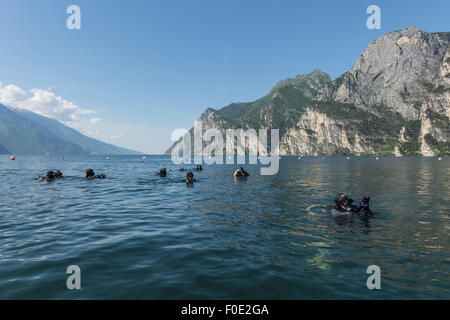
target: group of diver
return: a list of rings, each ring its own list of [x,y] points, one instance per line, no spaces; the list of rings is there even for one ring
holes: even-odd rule
[[[60,170],[57,170],[53,171],[49,171],[44,175],[46,176],[40,176],[38,177],[38,181],[42,181],[51,182],[57,179],[62,179],[64,178],[63,174]],[[86,180],[99,179],[105,179],[106,177],[103,173],[97,174],[96,175],[93,169],[88,169],[86,170],[85,171],[85,178]]]
[[[353,200],[346,195],[342,193],[338,193],[335,197],[335,205],[330,207],[339,212],[344,212],[357,213],[364,216],[373,216],[374,214],[370,209],[369,204],[370,200],[370,196],[365,196],[360,200],[359,205],[354,205]]]
[[[48,171],[45,176],[39,176],[38,179],[40,181],[45,181],[49,182],[52,181],[56,179],[60,179],[65,178],[60,170],[56,170],[54,171]]]
[[[193,171],[202,171],[203,169],[202,165],[195,165],[192,172],[189,170],[186,175],[186,179],[183,179],[182,182],[186,182],[188,185],[192,185],[193,183],[198,181],[194,178],[194,174]],[[238,178],[247,177],[249,176],[249,173],[245,171],[242,167],[241,167],[234,172],[234,177]],[[159,172],[154,175],[158,176],[163,178],[167,176],[167,171],[172,171],[172,169],[167,170],[167,168],[161,168]],[[179,168],[179,171],[182,172],[186,171],[186,170],[183,166]]]
[[[354,205],[353,200],[343,193],[339,193],[335,196],[334,203],[326,208],[340,212],[356,213],[363,216],[373,216],[374,214],[370,209],[369,204],[370,200],[370,196],[363,196],[358,205]],[[45,176],[39,176],[37,180],[50,182],[55,180],[64,178],[63,174],[59,169],[54,171],[48,171]],[[192,185],[197,181],[194,177],[193,171],[202,171],[203,169],[202,165],[195,165],[192,170],[187,171],[186,178],[181,181],[184,182],[188,185]],[[104,173],[96,174],[93,169],[87,169],[85,172],[85,180],[100,179],[105,179],[106,177]],[[249,173],[245,171],[242,166],[234,171],[233,177],[238,178],[242,178],[249,177]],[[167,171],[172,171],[172,169],[161,168],[159,172],[155,174],[161,178],[167,177]],[[186,171],[185,167],[180,167],[178,171],[182,172]]]

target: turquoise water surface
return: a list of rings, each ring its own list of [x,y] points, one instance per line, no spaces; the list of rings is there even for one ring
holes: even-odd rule
[[[112,156],[109,162],[105,156],[72,157],[20,156],[13,162],[4,154],[0,160],[0,299],[9,299],[320,299],[448,299],[450,282],[449,232],[450,228],[450,160],[433,158],[391,158],[353,157],[348,160],[344,157],[286,157],[281,160],[279,174],[272,176],[260,176],[258,165],[245,165],[251,175],[248,179],[234,180],[233,172],[237,165],[204,165],[204,171],[196,173],[197,183],[191,188],[180,182],[186,174],[175,170],[165,178],[154,176],[160,167],[175,168],[168,156],[150,156],[145,161],[139,156]],[[313,205],[323,206],[332,203],[336,192],[346,192],[356,200],[366,194],[372,197],[371,208],[377,215],[370,219],[344,219],[312,214],[306,209]],[[366,286],[366,267],[377,264],[381,269],[381,290],[368,290]],[[68,290],[66,269],[70,264],[81,267],[81,290]],[[53,169],[60,169],[67,178],[49,183],[36,181],[37,176]],[[83,180],[83,171],[88,168],[107,174],[107,180]]]

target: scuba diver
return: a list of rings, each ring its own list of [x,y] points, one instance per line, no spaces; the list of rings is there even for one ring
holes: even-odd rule
[[[183,166],[179,168],[179,171],[185,171],[185,168]]]
[[[60,170],[56,170],[54,173],[55,178],[58,179],[64,178],[63,174]]]
[[[167,172],[166,168],[161,168],[159,173],[156,173],[156,175],[161,177],[165,177],[167,176]]]
[[[93,170],[94,169],[87,169],[85,172],[85,177],[87,180],[96,179],[105,179],[105,175],[103,174],[98,174],[97,176]]]
[[[359,210],[363,212],[365,216],[372,216],[375,214],[370,210],[369,206],[370,198],[369,196],[364,196],[360,201],[359,206]]]
[[[198,182],[196,181],[198,180],[194,179],[194,175],[193,172],[189,171],[188,173],[187,171],[186,179],[183,179],[183,182],[186,182],[186,184],[191,185],[195,182]]]
[[[202,165],[195,165],[194,168],[195,171],[202,171],[203,170]]]
[[[38,181],[45,181],[50,182],[54,180],[55,180],[55,175],[53,171],[48,171],[44,177],[40,176],[38,177]]]
[[[55,180],[56,179],[63,178],[63,175],[61,171],[57,170],[55,171],[48,171],[44,177],[40,176],[38,178],[39,181],[45,181],[50,182]]]
[[[351,212],[358,213],[362,210],[363,215],[368,215],[372,216],[374,215],[372,211],[371,211],[369,207],[370,197],[366,196],[364,196],[361,200],[359,204],[359,206],[353,205],[353,200],[351,199],[346,195],[342,193],[340,193],[335,196],[335,204],[334,208],[336,211],[343,212]]]
[[[234,172],[234,177],[239,178],[243,177],[247,177],[250,175],[241,167]]]

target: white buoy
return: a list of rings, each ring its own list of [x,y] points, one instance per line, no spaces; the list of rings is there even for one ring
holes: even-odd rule
[[[439,161],[443,160],[441,159],[443,158],[438,158]]]
[[[145,156],[143,156],[142,159],[145,160],[148,158]]]
[[[379,157],[376,157],[376,160],[379,160]]]
[[[106,160],[110,160],[110,157],[107,157]]]
[[[350,157],[347,157],[347,160],[350,160]]]

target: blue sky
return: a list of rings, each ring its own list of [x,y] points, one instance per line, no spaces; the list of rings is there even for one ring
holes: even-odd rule
[[[385,33],[414,25],[426,31],[450,31],[450,1],[376,1],[354,0],[330,1],[197,0],[187,1],[159,1],[137,0],[120,1],[92,0],[12,0],[0,2],[0,37],[2,44],[0,52],[0,88],[5,100],[0,102],[19,101],[27,107],[41,113],[53,116],[96,138],[122,146],[149,153],[162,153],[169,146],[171,132],[178,128],[189,128],[207,107],[219,108],[233,102],[254,100],[264,95],[280,80],[300,74],[308,73],[317,68],[335,77],[350,69],[369,42]],[[371,3],[381,7],[381,30],[368,30],[366,26],[366,9]],[[67,30],[66,25],[66,8],[74,3],[81,8],[81,30]]]

